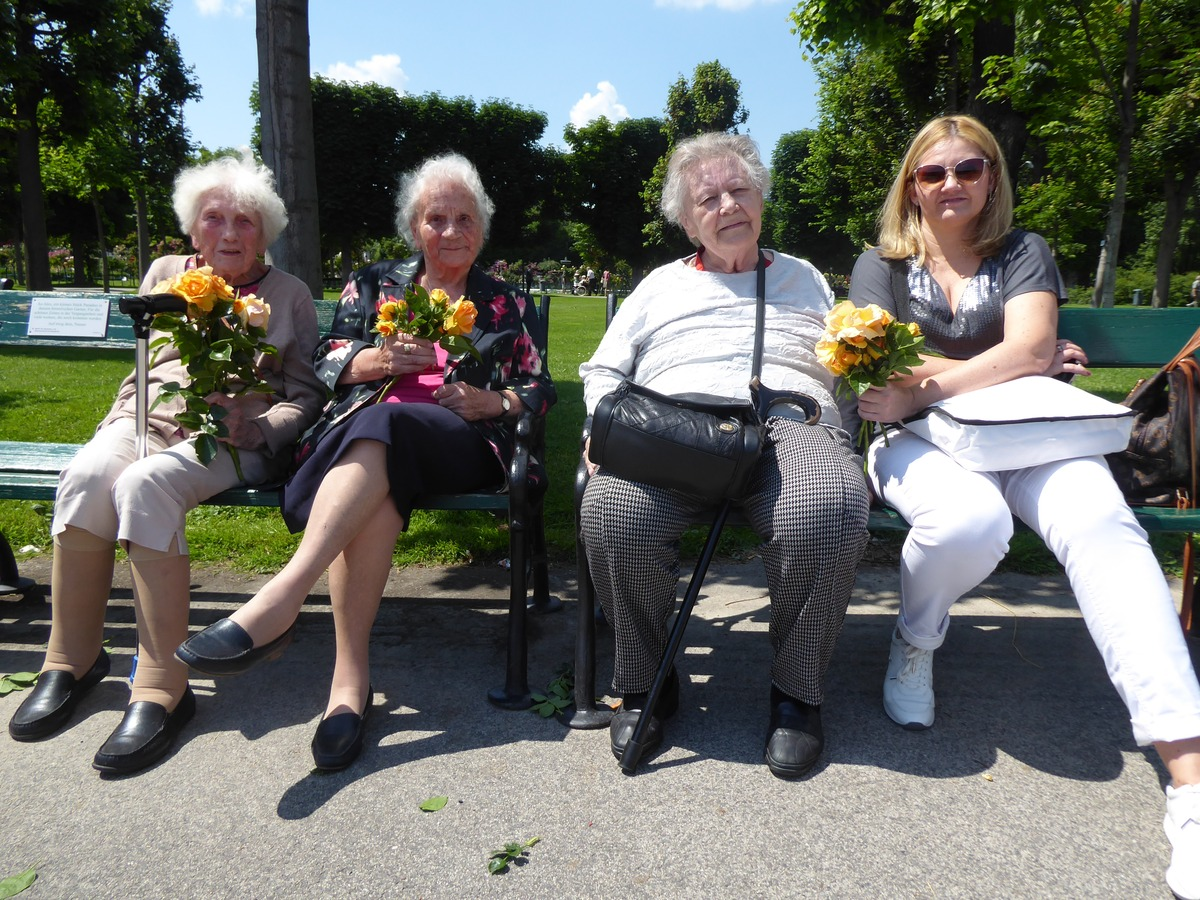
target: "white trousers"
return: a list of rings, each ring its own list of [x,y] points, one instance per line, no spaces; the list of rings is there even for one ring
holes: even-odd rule
[[[1038,534],[1064,567],[1091,636],[1100,651],[1111,680],[1128,709],[1138,745],[1200,736],[1200,691],[1169,588],[1143,531],[1121,495],[1102,456],[1067,460],[1019,470],[990,473],[970,472],[925,440],[902,430],[889,430],[890,447],[877,440],[868,451],[869,477],[878,496],[911,523],[901,558],[901,607],[898,628],[907,642],[925,649],[937,649],[945,639],[951,605],[991,574],[1008,549],[1014,514]]]
[[[188,511],[222,490],[240,484],[231,455],[223,448],[207,467],[198,460],[193,442],[165,437],[151,427],[147,435],[148,457],[136,459],[135,424],[133,419],[120,419],[98,430],[60,474],[51,533],[57,536],[69,524],[105,539],[138,544],[154,550],[166,551],[174,539],[182,556],[188,554],[184,521]],[[266,481],[272,467],[260,452],[240,451],[240,463],[248,484]]]

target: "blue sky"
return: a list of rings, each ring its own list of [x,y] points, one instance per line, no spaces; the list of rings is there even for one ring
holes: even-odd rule
[[[415,95],[435,91],[449,97],[498,98],[546,113],[549,123],[542,142],[565,148],[562,133],[568,123],[580,125],[603,114],[612,119],[663,115],[668,87],[681,75],[689,80],[697,63],[718,59],[739,81],[749,117],[742,130],[754,136],[767,162],[781,133],[816,126],[816,78],[786,20],[796,0],[610,0],[600,4],[569,0],[467,0],[415,3],[404,0],[309,0],[310,62],[313,72],[344,80],[375,81]],[[253,124],[247,98],[257,75],[254,0],[175,0],[168,24],[202,88],[202,99],[185,106],[185,121],[194,139],[210,149],[248,144]]]

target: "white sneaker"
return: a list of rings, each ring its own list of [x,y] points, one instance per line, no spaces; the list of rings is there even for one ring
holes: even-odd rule
[[[1166,880],[1171,890],[1182,900],[1200,900],[1200,785],[1192,784],[1177,788],[1167,785],[1166,790],[1166,815],[1164,821],[1164,828],[1173,849],[1171,863],[1166,872]]]
[[[930,727],[934,720],[935,699],[932,684],[932,659],[934,651],[921,649],[910,644],[900,635],[898,629],[893,633],[890,649],[888,667],[883,689],[883,700],[886,713],[894,722],[910,730],[922,730]]]

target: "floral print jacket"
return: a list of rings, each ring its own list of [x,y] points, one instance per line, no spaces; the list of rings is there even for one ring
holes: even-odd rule
[[[482,363],[467,355],[449,357],[445,371],[445,382],[461,381],[483,389],[511,389],[525,405],[537,415],[545,415],[558,397],[535,338],[544,327],[529,296],[517,288],[493,279],[475,265],[468,276],[466,297],[478,307],[475,326],[469,337],[482,357]],[[328,431],[367,403],[376,399],[387,380],[339,386],[336,381],[355,354],[375,345],[372,330],[378,317],[377,310],[386,301],[403,299],[404,289],[419,273],[423,257],[419,254],[407,259],[378,262],[353,272],[338,302],[330,334],[325,336],[313,354],[317,376],[333,394],[318,423],[303,437],[297,450],[296,464],[302,463]],[[484,437],[507,472],[513,456],[515,421],[508,419],[490,419],[471,423]],[[531,467],[531,478],[544,482],[544,472],[540,464]]]

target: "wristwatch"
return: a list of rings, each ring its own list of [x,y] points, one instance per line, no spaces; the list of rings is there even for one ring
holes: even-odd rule
[[[511,403],[506,394],[502,392],[498,392],[502,406],[502,416],[510,412],[511,408]]]

